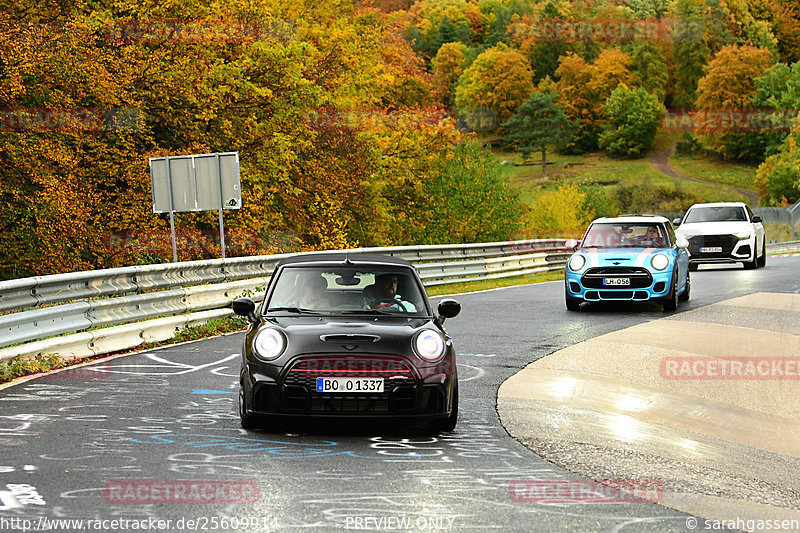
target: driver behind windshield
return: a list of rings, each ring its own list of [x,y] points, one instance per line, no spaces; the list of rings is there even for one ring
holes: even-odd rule
[[[410,302],[403,300],[402,296],[397,294],[398,282],[398,276],[395,274],[383,274],[375,277],[375,283],[365,288],[363,292],[364,309],[373,309],[383,307],[389,307],[402,310],[406,312],[416,312],[416,307]]]

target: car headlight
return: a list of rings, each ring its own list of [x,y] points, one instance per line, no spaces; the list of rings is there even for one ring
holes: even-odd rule
[[[421,357],[428,360],[434,360],[439,358],[444,354],[445,348],[445,343],[441,334],[431,329],[426,329],[419,332],[414,339],[414,348],[417,354]]]
[[[574,271],[578,271],[582,269],[585,265],[586,261],[585,257],[581,254],[576,254],[571,257],[569,261],[569,265],[570,269]]]
[[[663,254],[655,254],[651,260],[651,264],[654,269],[661,271],[667,268],[670,262],[668,257]]]
[[[268,328],[257,333],[253,342],[253,346],[256,353],[260,358],[267,360],[271,360],[280,356],[283,352],[286,345],[286,341],[284,335],[276,329],[272,328]]]
[[[744,240],[749,239],[752,235],[750,231],[745,231],[737,233],[734,235],[740,240]]]

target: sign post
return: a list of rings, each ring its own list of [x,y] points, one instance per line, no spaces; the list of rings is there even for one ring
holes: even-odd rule
[[[169,213],[172,240],[173,262],[177,262],[177,251],[174,218],[174,212],[185,212],[215,210],[219,211],[221,257],[226,258],[224,232],[223,209],[239,209],[242,204],[238,152],[161,157],[149,159],[154,213]]]

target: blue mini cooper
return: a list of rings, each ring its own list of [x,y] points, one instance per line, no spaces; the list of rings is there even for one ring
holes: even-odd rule
[[[612,218],[601,218],[593,221],[568,262],[565,271],[565,297],[567,310],[576,311],[582,302],[623,301],[655,301],[661,303],[665,310],[676,310],[679,300],[688,300],[690,293],[689,261],[688,242],[684,237],[676,235],[669,220],[663,217],[646,215],[626,216]]]

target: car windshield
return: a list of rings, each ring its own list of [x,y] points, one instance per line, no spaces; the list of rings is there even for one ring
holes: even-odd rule
[[[745,209],[739,206],[705,206],[703,207],[696,207],[689,210],[682,223],[720,222],[725,221],[747,221]]]
[[[584,238],[581,247],[587,248],[591,247],[604,248],[666,248],[668,240],[664,232],[664,228],[659,224],[637,223],[596,223],[591,225]]]
[[[267,311],[306,314],[427,314],[424,297],[415,278],[408,268],[391,266],[370,268],[358,267],[320,267],[299,266],[283,268],[274,281],[274,287],[266,303]]]

